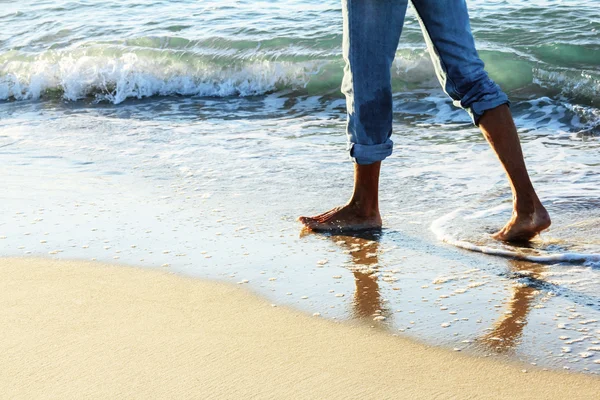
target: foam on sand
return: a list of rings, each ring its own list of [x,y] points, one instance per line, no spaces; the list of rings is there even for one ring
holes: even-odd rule
[[[155,271],[85,262],[31,259],[0,259],[0,319],[4,322],[0,337],[0,387],[5,398],[296,398],[492,398],[549,399],[554,398],[587,399],[597,394],[600,382],[596,377],[545,371],[516,364],[506,364],[485,358],[475,358],[453,351],[429,347],[364,326],[339,324],[271,305],[251,295],[240,286],[211,283],[172,275],[160,270]]]

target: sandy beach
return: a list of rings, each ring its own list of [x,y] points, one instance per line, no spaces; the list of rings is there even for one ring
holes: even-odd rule
[[[88,262],[21,258],[5,258],[0,261],[0,318],[4,322],[0,337],[0,376],[1,398],[282,398],[407,398],[414,399],[449,398],[590,399],[599,394],[600,382],[596,377],[548,371],[522,364],[510,364],[423,345],[404,338],[394,337],[364,325],[332,322],[283,307],[276,307],[250,293],[241,286],[210,282],[178,276],[163,270],[153,270]]]
[[[429,399],[435,398],[600,399],[600,12],[596,0],[469,2],[447,7],[453,18],[430,29],[430,11],[414,6],[374,4],[359,20],[374,45],[348,44],[356,28],[347,0],[251,2],[218,0],[145,2],[131,0],[2,2],[0,9],[0,228],[0,399],[126,398]],[[313,216],[347,203],[357,199],[359,219],[381,213],[382,229],[337,231],[345,218],[332,224],[332,233],[306,229],[300,216]],[[550,215],[553,224],[529,242],[507,242],[492,236],[515,216],[524,215],[535,233],[549,222],[542,216],[529,218],[538,198]],[[362,148],[384,167],[359,166]],[[398,20],[376,35],[374,30],[389,16]]]

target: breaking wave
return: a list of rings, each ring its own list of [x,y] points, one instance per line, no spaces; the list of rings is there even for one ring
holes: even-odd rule
[[[213,97],[252,96],[281,91],[298,92],[314,95],[330,95],[340,97],[339,88],[343,73],[343,62],[338,54],[314,54],[310,56],[304,51],[295,49],[289,53],[274,54],[257,50],[252,53],[211,52],[196,50],[165,49],[102,45],[96,45],[72,50],[50,50],[38,55],[14,50],[0,54],[0,100],[31,100],[56,97],[71,101],[92,97],[96,100],[118,104],[129,98],[143,98],[153,96],[209,96]],[[487,63],[490,74],[512,97],[529,98],[533,95],[552,97],[562,96],[574,99],[580,104],[596,106],[600,92],[600,76],[593,71],[541,66],[535,62],[522,60],[509,53],[484,51],[481,56]],[[439,86],[427,54],[424,50],[398,50],[393,72],[394,90],[398,92],[422,88],[435,88]]]

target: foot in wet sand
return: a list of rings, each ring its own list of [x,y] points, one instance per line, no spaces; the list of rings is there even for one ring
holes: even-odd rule
[[[497,240],[509,242],[519,242],[528,241],[547,228],[551,225],[551,220],[548,213],[541,203],[538,203],[534,208],[534,212],[520,212],[514,211],[511,220],[498,232],[491,236]]]
[[[334,208],[322,214],[311,217],[299,217],[298,219],[304,226],[313,231],[318,232],[332,232],[355,231],[374,229],[381,228],[382,222],[379,211],[378,192],[379,179],[381,162],[377,162],[372,164],[364,165],[355,164],[355,174],[354,191],[352,196],[347,204],[343,206]]]
[[[344,206],[335,208],[317,216],[309,217],[299,217],[298,220],[306,227],[314,231],[320,232],[327,231],[354,231],[381,228],[382,222],[380,214],[378,210],[368,211],[359,205],[354,203],[350,203]]]

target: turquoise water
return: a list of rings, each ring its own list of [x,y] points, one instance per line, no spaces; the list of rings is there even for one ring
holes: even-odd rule
[[[30,99],[59,97],[73,101],[89,97],[118,104],[126,99],[162,95],[247,96],[283,91],[338,97],[342,71],[341,50],[341,7],[338,1],[234,1],[158,1],[149,3],[130,1],[26,1],[22,2],[2,2],[0,44],[0,99]],[[600,11],[593,0],[581,1],[470,1],[472,24],[481,54],[491,75],[516,99],[546,96],[589,106],[598,106],[600,55],[599,33]],[[397,91],[437,87],[424,48],[421,32],[413,14],[409,13],[397,55],[394,82]]]
[[[381,199],[385,230],[374,237],[301,236],[297,215],[317,213],[346,201],[351,192],[352,168],[345,154],[345,102],[341,94],[341,5],[336,1],[0,1],[0,173],[5,181],[1,191],[0,254],[96,259],[170,268],[174,272],[244,283],[279,304],[289,305],[330,318],[360,319],[386,330],[461,349],[517,358],[543,366],[599,373],[600,317],[600,264],[592,260],[543,264],[514,261],[459,250],[440,241],[429,226],[444,221],[444,235],[486,246],[497,246],[487,236],[510,216],[510,193],[501,168],[464,111],[456,109],[439,88],[414,14],[409,12],[394,66],[394,154],[384,163]],[[469,1],[475,38],[490,75],[509,93],[532,179],[553,218],[553,228],[528,248],[509,248],[526,254],[599,253],[600,145],[600,10],[595,1],[477,1]],[[460,218],[447,218],[461,208]]]

